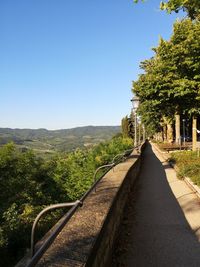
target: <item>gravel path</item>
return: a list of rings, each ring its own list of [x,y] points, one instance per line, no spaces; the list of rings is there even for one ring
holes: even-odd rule
[[[156,267],[200,267],[200,243],[190,227],[181,208],[170,187],[167,179],[165,169],[171,168],[167,165],[162,166],[162,163],[155,155],[150,144],[148,144],[144,154],[141,172],[134,190],[129,197],[129,201],[125,211],[124,220],[123,220],[118,239],[115,245],[115,249],[111,266],[116,267],[141,267],[151,266]]]

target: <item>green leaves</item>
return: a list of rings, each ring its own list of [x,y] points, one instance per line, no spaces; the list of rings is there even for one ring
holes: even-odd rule
[[[181,10],[186,12],[189,18],[194,19],[199,19],[200,11],[200,1],[198,0],[164,0],[166,1],[161,1],[160,5],[160,9],[162,10],[166,10],[169,14],[173,12],[179,13],[178,12]],[[134,0],[135,3],[137,3],[140,1],[138,0]],[[141,0],[141,2],[144,2],[144,0]]]
[[[166,1],[161,1],[160,5],[160,9],[162,10],[166,10],[168,12],[166,13],[172,14],[170,13],[175,12],[177,13],[181,10],[186,12],[189,18],[194,20],[195,19],[199,19],[200,17],[200,1],[198,0],[164,0]],[[138,0],[133,0],[134,3],[138,3],[140,1]],[[143,0],[141,0],[141,2],[146,2]]]
[[[169,41],[165,41],[161,37],[158,47],[154,48],[155,56],[142,62],[140,67],[143,69],[144,73],[140,75],[138,80],[133,83],[133,92],[139,97],[141,102],[139,111],[147,128],[149,123],[150,124],[155,126],[155,132],[158,127],[162,116],[168,117],[172,119],[177,109],[187,114],[198,113],[200,112],[199,98],[200,94],[200,21],[192,21],[189,19],[183,19],[185,20],[175,22],[173,33]]]
[[[198,18],[198,17],[200,13],[200,4],[199,0],[169,0],[166,2],[161,2],[160,8],[167,11],[169,13],[171,13],[173,11],[178,12],[181,10],[185,11],[190,18],[193,19]]]
[[[57,159],[56,166],[54,171],[53,178],[56,182],[66,193],[66,197],[71,201],[76,200],[82,196],[86,190],[90,188],[93,182],[93,176],[96,169],[100,166],[104,164],[110,163],[115,155],[122,152],[127,149],[132,145],[132,141],[127,138],[120,138],[114,138],[110,141],[102,143],[89,150],[77,150],[72,153],[62,155]]]
[[[133,130],[132,130],[134,122],[133,114],[131,114],[129,119],[128,116],[124,117],[121,122],[122,134],[124,138],[133,137]]]
[[[18,209],[19,210],[16,203],[14,203],[4,212],[2,217],[9,226],[9,227],[11,231],[14,230],[18,229],[20,221],[19,223],[19,213]]]

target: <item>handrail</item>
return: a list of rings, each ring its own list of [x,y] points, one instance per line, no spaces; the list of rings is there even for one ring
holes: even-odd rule
[[[35,231],[38,223],[40,219],[47,211],[59,208],[70,207],[71,207],[81,202],[78,199],[77,201],[69,203],[60,203],[52,205],[49,206],[45,208],[39,213],[35,219],[35,220],[32,227],[31,236],[31,257],[35,256],[34,255],[35,237]]]
[[[127,153],[129,156],[129,152],[130,153],[135,149],[133,148],[137,148],[135,147],[130,149],[129,149],[125,151],[122,153],[115,155],[115,156],[112,161],[114,163],[116,158],[122,156],[122,159],[120,160],[122,160],[127,157]]]
[[[96,177],[98,172],[102,169],[108,167],[112,167],[116,165],[118,163],[114,161],[116,160],[115,159],[118,157],[122,156],[122,159],[120,161],[124,159],[127,153],[127,152],[131,151],[130,152],[134,150],[132,149],[128,149],[130,150],[127,150],[123,153],[122,153],[115,155],[112,161],[112,163],[103,165],[97,168],[95,172],[93,177],[93,181],[96,182]],[[96,191],[96,186],[95,188],[95,193]]]
[[[116,159],[121,156],[122,156],[122,160],[123,159],[125,154],[123,153],[119,154],[118,154],[113,158],[112,162],[115,163],[115,159]]]
[[[97,168],[94,174],[93,178],[94,184],[96,181],[96,176],[99,171],[104,168],[111,167],[112,167],[116,164],[114,163],[109,164],[103,165]],[[96,191],[96,185],[95,187],[95,193]]]
[[[135,148],[137,148],[137,145],[136,147],[126,150],[124,153],[125,155],[132,152]],[[139,146],[139,145],[138,144],[138,146]]]
[[[31,255],[32,257],[29,262],[27,266],[28,267],[32,267],[36,265],[39,260],[52,243],[56,237],[62,229],[70,219],[78,208],[79,207],[83,205],[83,202],[88,195],[95,189],[95,193],[96,191],[96,186],[101,180],[104,177],[105,173],[103,173],[101,177],[97,180],[96,181],[96,176],[99,170],[107,167],[111,167],[105,172],[107,173],[114,166],[120,162],[114,162],[114,158],[115,159],[119,156],[124,156],[121,160],[127,157],[127,152],[130,151],[130,152],[139,146],[136,146],[131,149],[127,150],[122,154],[118,154],[113,158],[112,163],[101,166],[97,168],[94,174],[93,180],[94,182],[90,189],[79,199],[81,200],[76,200],[75,202],[69,203],[62,203],[49,206],[42,210],[37,216],[35,220],[32,228],[31,237]],[[41,246],[35,253],[34,249],[34,245],[35,241],[34,238],[35,230],[39,220],[43,214],[50,210],[58,208],[63,208],[66,207],[72,207],[62,218],[60,222],[45,242]]]
[[[82,205],[82,202],[80,201],[76,201],[77,204],[76,204],[63,216],[61,220],[55,228],[53,232],[50,235],[46,241],[45,239],[45,241],[30,260],[27,265],[27,267],[34,267],[43,255],[45,252],[53,242],[57,236],[66,224],[70,219],[77,209],[78,207]]]

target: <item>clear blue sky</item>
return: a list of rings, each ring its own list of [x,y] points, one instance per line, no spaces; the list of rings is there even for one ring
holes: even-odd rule
[[[0,0],[0,127],[23,128],[38,128],[57,129],[88,125],[120,125],[121,118],[130,113],[131,107],[130,100],[132,96],[131,90],[132,80],[137,79],[137,75],[141,72],[139,68],[139,62],[150,57],[152,53],[151,48],[157,45],[160,35],[166,39],[170,38],[173,23],[178,15],[168,15],[159,9],[160,0],[148,0],[144,3],[135,5],[132,0]]]

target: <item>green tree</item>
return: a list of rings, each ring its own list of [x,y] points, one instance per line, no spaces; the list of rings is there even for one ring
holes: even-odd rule
[[[51,167],[44,163],[42,159],[36,157],[31,151],[22,153],[12,143],[0,148],[0,203],[1,201],[0,213],[0,266],[10,266],[17,258],[22,256],[26,246],[29,246],[30,230],[32,223],[37,214],[42,208],[45,205],[59,201],[64,197],[60,189],[55,182],[49,175],[52,172]],[[44,230],[49,221],[45,222],[40,230]]]
[[[177,13],[178,12],[181,10],[185,11],[191,19],[199,18],[200,12],[200,1],[198,0],[164,0],[166,1],[161,1],[160,7],[162,10],[166,10],[169,13],[173,12],[173,11]],[[135,3],[139,2],[139,0],[134,0]],[[144,0],[140,0],[143,2],[144,2]]]
[[[116,137],[109,141],[101,143],[91,149],[87,150],[81,150],[79,149],[74,152],[66,154],[60,155],[56,161],[56,164],[53,176],[53,178],[60,187],[66,192],[67,199],[71,201],[76,200],[81,197],[86,190],[90,188],[93,182],[93,176],[96,169],[100,166],[111,162],[115,155],[121,153],[132,146],[132,140],[129,138]]]
[[[169,1],[161,2],[160,8],[167,11],[169,13],[171,13],[173,11],[177,13],[178,12],[181,10],[185,11],[191,19],[194,19],[199,17],[200,11],[200,1],[198,0],[167,0]]]
[[[126,116],[123,118],[122,119],[121,124],[123,138],[124,137],[126,138],[129,137],[133,138],[133,128],[134,120],[132,115],[131,113],[130,117]]]
[[[173,120],[175,114],[182,114],[197,115],[200,111],[199,107],[200,93],[200,25],[199,21],[191,21],[189,18],[181,21],[177,21],[174,25],[174,29],[173,34],[169,41],[160,40],[158,47],[153,49],[155,53],[154,57],[141,63],[141,67],[144,72],[133,84],[133,92],[139,96],[141,101],[140,110],[146,123],[149,123],[152,119],[155,126],[158,125],[158,120],[168,121]],[[146,114],[144,113],[149,110]]]

